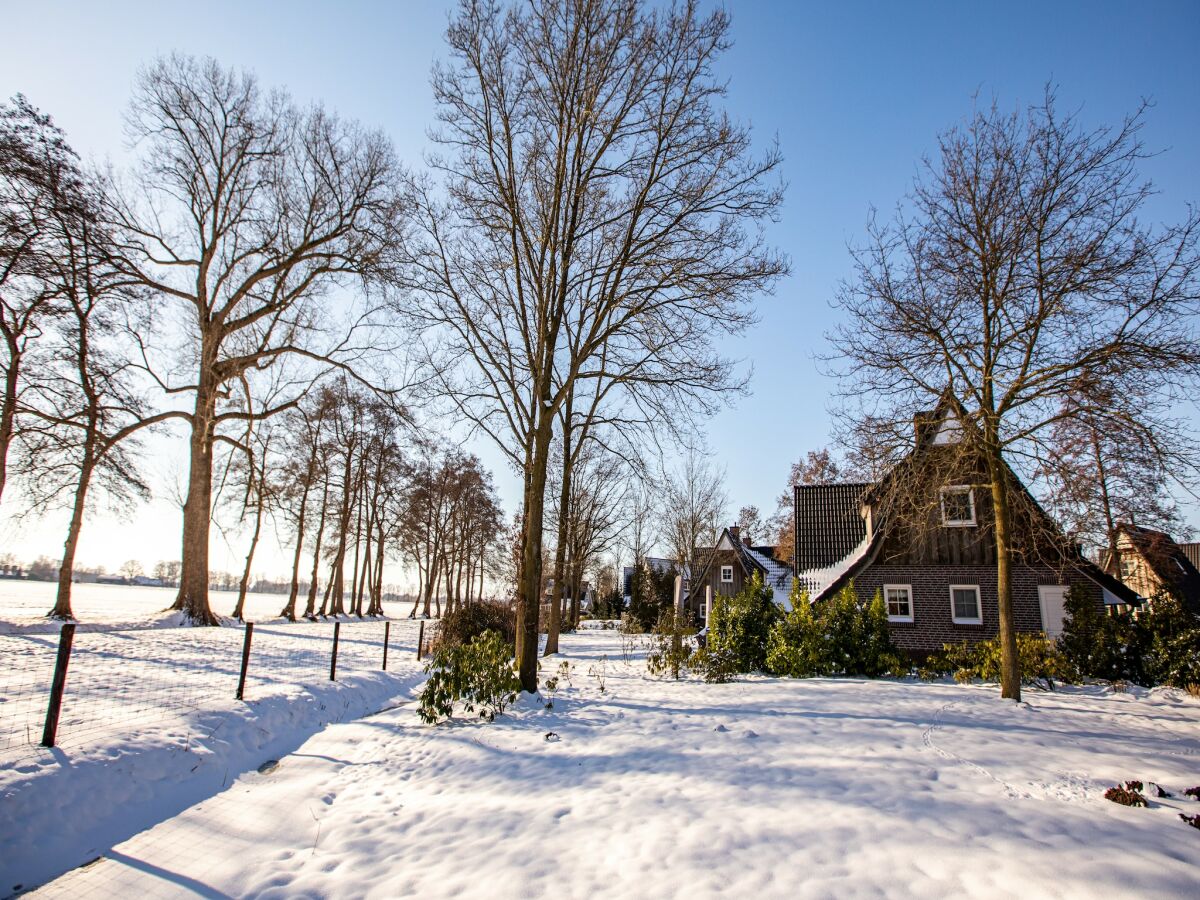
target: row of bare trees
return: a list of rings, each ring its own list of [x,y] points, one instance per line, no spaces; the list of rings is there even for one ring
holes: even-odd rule
[[[127,172],[82,172],[99,268],[85,280],[125,302],[103,333],[122,344],[112,357],[120,378],[103,382],[119,400],[100,404],[102,427],[73,424],[105,472],[115,468],[125,490],[140,490],[137,465],[121,465],[143,428],[170,420],[185,426],[189,450],[177,607],[194,623],[215,622],[207,594],[213,510],[225,509],[247,524],[247,574],[267,522],[288,521],[298,561],[309,548],[317,576],[325,565],[328,609],[371,607],[389,540],[420,570],[423,599],[476,595],[486,563],[478,523],[493,518],[438,487],[417,504],[423,539],[390,534],[389,504],[403,505],[373,439],[376,408],[440,401],[499,447],[523,479],[517,580],[518,660],[523,686],[534,689],[544,550],[556,544],[555,584],[564,592],[612,530],[616,466],[638,467],[646,439],[664,427],[691,434],[692,421],[744,387],[744,377],[720,345],[754,321],[753,300],[787,270],[787,263],[763,237],[782,200],[778,150],[754,153],[749,130],[723,110],[725,86],[713,69],[730,40],[726,12],[702,13],[694,1],[663,9],[628,0],[542,0],[527,4],[462,0],[446,31],[450,59],[433,72],[439,123],[425,175],[402,170],[386,137],[317,106],[304,107],[213,61],[170,56],[141,72],[126,122],[134,157]],[[457,484],[472,465],[421,449],[409,485]],[[3,414],[21,416],[21,314],[9,311],[6,283],[7,381],[17,384]],[[312,399],[338,384],[357,385],[372,402],[340,403],[335,416],[322,418]],[[13,243],[24,230],[5,226],[5,259],[34,259]],[[397,363],[399,346],[414,348],[420,375]],[[271,460],[285,458],[295,471],[282,477]],[[296,444],[311,429],[322,438]]]

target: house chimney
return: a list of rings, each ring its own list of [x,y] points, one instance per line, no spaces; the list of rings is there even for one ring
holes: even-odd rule
[[[733,525],[728,528],[729,533],[735,541],[740,539],[740,526],[736,525]]]
[[[933,423],[933,414],[930,412],[917,412],[913,418],[914,440],[916,445],[920,445],[928,430]]]

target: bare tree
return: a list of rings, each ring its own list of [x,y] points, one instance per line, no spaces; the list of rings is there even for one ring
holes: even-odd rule
[[[1174,442],[1143,442],[1138,425],[1142,410],[1155,401],[1128,393],[1116,394],[1108,387],[1081,382],[1077,392],[1062,399],[1063,416],[1050,426],[1046,443],[1052,452],[1042,455],[1033,475],[1044,488],[1047,506],[1071,539],[1089,548],[1115,553],[1118,524],[1126,522],[1185,536],[1189,533],[1177,504],[1171,494],[1171,486],[1179,485],[1190,492],[1196,481],[1195,461]],[[1104,406],[1110,413],[1100,422],[1089,410]],[[1179,423],[1172,423],[1172,429],[1181,430]],[[1101,390],[1104,396],[1091,396]]]
[[[1021,685],[1011,596],[1014,484],[1006,462],[1031,467],[1052,452],[1051,430],[1065,419],[1084,417],[1103,427],[1117,421],[1150,445],[1177,446],[1181,436],[1162,414],[1173,384],[1190,376],[1199,360],[1194,317],[1198,297],[1197,212],[1190,212],[1181,224],[1152,229],[1138,218],[1153,188],[1138,176],[1138,163],[1147,155],[1138,136],[1142,110],[1113,128],[1084,129],[1074,116],[1061,114],[1049,89],[1043,102],[1022,113],[1005,114],[992,105],[940,137],[938,158],[929,160],[892,225],[870,224],[868,243],[854,251],[857,275],[839,296],[847,317],[835,334],[848,416],[875,423],[880,440],[897,448],[910,439],[913,416],[948,396],[955,414],[958,444],[981,461],[993,508],[1002,660],[1002,697],[1018,699]],[[1104,396],[1140,396],[1146,404],[1137,410],[1108,406]],[[1105,389],[1084,397],[1076,394],[1082,378]]]
[[[541,591],[546,480],[557,416],[577,380],[620,373],[620,382],[632,393],[641,385],[669,385],[698,397],[738,386],[732,364],[717,352],[713,336],[740,331],[753,318],[747,302],[785,269],[785,262],[765,248],[755,224],[775,213],[782,188],[763,184],[779,165],[778,153],[751,159],[749,134],[716,108],[724,90],[710,67],[728,43],[728,17],[722,10],[702,17],[693,1],[663,12],[622,0],[584,0],[505,5],[485,0],[463,0],[447,34],[454,64],[434,70],[434,87],[442,128],[435,137],[447,154],[431,160],[444,179],[446,202],[438,202],[432,182],[416,185],[421,227],[412,248],[415,317],[426,326],[441,388],[465,417],[497,443],[524,478],[522,558],[517,596],[518,664],[523,688],[535,691],[539,600]]]
[[[766,536],[766,527],[757,506],[749,505],[739,509],[735,522],[743,539],[752,543],[761,542]]]
[[[660,530],[672,552],[680,573],[689,579],[697,577],[700,561],[699,549],[714,547],[729,503],[724,489],[725,473],[713,465],[701,449],[689,446],[674,469],[663,473],[659,512]]]
[[[80,220],[84,189],[77,157],[60,130],[18,93],[9,103],[0,104],[0,338],[3,344],[0,366],[4,390],[0,402],[0,499],[7,483],[10,451],[18,431],[18,409],[24,382],[24,363],[32,345],[44,335],[56,313],[62,280],[55,276],[60,264],[64,223]]]
[[[98,493],[116,509],[150,493],[137,467],[135,437],[143,429],[167,417],[149,412],[147,385],[140,383],[129,361],[131,329],[144,320],[145,296],[121,284],[117,273],[108,262],[111,246],[108,235],[98,220],[101,184],[78,167],[60,132],[26,109],[23,119],[47,154],[36,223],[38,251],[36,266],[27,259],[21,264],[24,297],[54,298],[56,316],[41,315],[36,328],[40,340],[22,347],[15,328],[9,354],[10,374],[16,375],[22,362],[28,363],[19,398],[27,456],[25,475],[31,509],[39,513],[62,501],[70,510],[55,602],[50,617],[72,620],[71,591],[75,557],[85,515]],[[33,322],[35,302],[25,304],[26,322]],[[8,302],[6,316],[16,306]]]
[[[316,376],[333,364],[347,369],[362,355],[355,331],[370,311],[340,316],[323,301],[332,290],[379,276],[392,245],[402,207],[396,188],[398,170],[387,138],[315,107],[301,111],[279,90],[264,94],[252,75],[224,70],[215,61],[173,56],[161,59],[140,74],[128,122],[129,135],[141,153],[136,179],[110,207],[109,214],[122,242],[120,260],[129,280],[155,293],[171,309],[187,340],[176,354],[190,363],[190,374],[156,365],[152,348],[144,346],[146,365],[168,392],[192,397],[192,410],[178,413],[189,425],[190,472],[184,514],[180,589],[176,605],[196,624],[215,623],[206,595],[214,445],[225,429],[293,407],[312,383],[311,376],[272,408],[223,409],[231,382],[287,359],[312,361]]]

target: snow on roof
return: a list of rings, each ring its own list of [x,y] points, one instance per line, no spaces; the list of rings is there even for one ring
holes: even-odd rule
[[[869,534],[864,536],[857,546],[848,554],[833,565],[824,568],[804,570],[797,573],[801,588],[808,591],[810,600],[815,600],[859,562],[867,554],[871,545],[871,538]]]
[[[743,544],[741,548],[751,559],[763,568],[766,574],[764,578],[765,585],[773,589],[774,595],[774,601],[790,611],[790,596],[793,574],[790,566],[764,554],[760,553],[748,545]]]

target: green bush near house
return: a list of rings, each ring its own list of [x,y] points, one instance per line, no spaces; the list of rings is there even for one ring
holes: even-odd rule
[[[765,586],[760,573],[756,571],[740,592],[732,597],[719,596],[714,599],[706,646],[710,653],[722,655],[725,667],[740,673],[767,671],[768,640],[772,629],[783,617],[782,609],[774,602],[772,589]]]
[[[1057,647],[1082,676],[1113,681],[1128,681],[1147,687],[1165,685],[1187,689],[1192,685],[1200,685],[1200,621],[1188,612],[1177,597],[1165,592],[1153,597],[1147,609],[1134,613],[1103,614],[1083,590],[1073,590],[1066,597],[1066,618],[1063,632],[1058,639]]]
[[[807,595],[793,589],[792,610],[772,627],[767,645],[767,670],[773,674],[789,677],[846,676],[878,677],[887,674],[905,674],[910,670],[907,660],[891,639],[885,606],[879,593],[868,603],[861,603],[851,583],[834,595],[819,604],[810,604]]]
[[[1001,650],[999,636],[974,644],[945,644],[941,651],[930,655],[920,672],[921,678],[930,679],[949,674],[962,684],[974,681],[996,682],[1000,680],[1001,666]],[[1042,634],[1017,633],[1017,645],[1023,684],[1053,689],[1056,683],[1078,683],[1079,672],[1068,657]]]

